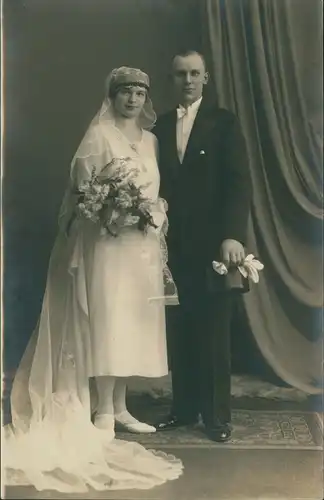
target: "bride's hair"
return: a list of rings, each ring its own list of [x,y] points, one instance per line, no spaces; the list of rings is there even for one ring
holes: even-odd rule
[[[123,83],[115,85],[111,84],[108,90],[107,88],[108,93],[108,97],[113,100],[116,96],[119,91],[123,88],[136,87],[140,87],[146,90],[146,96],[148,96],[149,88],[147,85],[142,82],[134,82],[130,83]]]

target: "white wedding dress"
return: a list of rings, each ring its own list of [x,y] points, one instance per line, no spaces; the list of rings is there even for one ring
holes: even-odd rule
[[[138,488],[146,489],[179,477],[182,472],[182,462],[176,458],[157,451],[147,450],[139,444],[115,439],[108,431],[100,430],[93,426],[90,419],[92,403],[88,378],[100,375],[160,377],[167,373],[163,275],[164,262],[163,258],[161,229],[166,219],[163,201],[158,199],[159,176],[154,145],[154,135],[144,130],[141,142],[132,146],[115,126],[107,124],[103,127],[99,125],[90,128],[80,146],[72,164],[71,183],[64,200],[60,220],[61,228],[52,252],[40,320],[24,355],[15,378],[11,398],[12,424],[5,427],[3,453],[3,464],[5,468],[5,484],[10,485],[32,485],[38,490],[52,489],[66,493],[85,492],[90,488],[97,490]],[[154,204],[154,219],[159,229],[150,228],[146,236],[135,228],[126,228],[118,238],[100,234],[100,229],[93,224],[74,219],[67,237],[65,230],[75,204],[75,197],[70,189],[89,176],[94,165],[99,173],[111,158],[132,157],[131,163],[141,171],[137,182],[145,187],[145,194]]]
[[[135,376],[154,377],[161,377],[168,374],[165,317],[165,306],[162,300],[148,300],[164,296],[163,265],[161,257],[160,230],[165,218],[164,203],[158,199],[159,185],[159,173],[155,151],[155,136],[144,129],[141,141],[131,147],[129,142],[119,130],[112,128],[109,134],[109,149],[107,146],[105,162],[112,158],[130,157],[129,168],[138,168],[139,174],[135,182],[142,187],[142,194],[154,203],[153,217],[158,229],[150,228],[146,236],[134,227],[124,228],[117,238],[108,235],[100,236],[99,229],[91,223],[75,225],[74,229],[80,248],[76,260],[81,259],[86,277],[79,272],[79,285],[77,289],[80,303],[84,302],[81,298],[87,296],[82,310],[89,319],[90,336],[86,330],[84,342],[88,342],[87,351],[87,368],[89,376],[109,375],[123,377]],[[78,181],[83,177],[82,167],[75,170]],[[87,282],[87,295],[83,290],[83,285]]]

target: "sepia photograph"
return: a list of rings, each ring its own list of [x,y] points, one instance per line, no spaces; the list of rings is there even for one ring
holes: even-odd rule
[[[215,500],[322,500],[324,496],[323,461],[324,402],[323,353],[323,0],[2,0],[1,159],[1,293],[2,304],[1,487],[3,499]]]

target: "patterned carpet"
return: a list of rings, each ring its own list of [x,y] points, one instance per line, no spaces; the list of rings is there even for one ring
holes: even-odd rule
[[[231,440],[225,444],[219,444],[211,441],[205,436],[201,423],[194,427],[180,428],[176,430],[160,432],[154,434],[138,436],[127,433],[118,433],[119,438],[127,440],[135,440],[146,446],[153,447],[170,447],[174,448],[185,447],[220,447],[244,449],[267,449],[322,450],[322,438],[319,419],[316,414],[301,412],[288,412],[241,410],[234,410],[232,418],[233,431]]]
[[[232,414],[232,424],[233,430],[231,440],[224,444],[214,443],[206,437],[202,424],[169,431],[158,432],[153,434],[139,436],[128,433],[118,432],[118,437],[127,440],[135,440],[148,447],[155,448],[184,448],[189,447],[205,448],[222,447],[236,449],[262,449],[323,450],[322,423],[319,414],[305,409],[287,404],[278,406],[273,402],[268,403],[268,407],[257,406],[255,399],[248,407],[234,407]],[[155,423],[168,414],[170,406],[170,398],[154,399],[144,395],[133,395],[129,400],[129,407],[132,413],[140,419],[149,423]]]

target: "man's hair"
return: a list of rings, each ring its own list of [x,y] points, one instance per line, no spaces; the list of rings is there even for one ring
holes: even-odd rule
[[[206,71],[207,71],[207,67],[205,58],[203,54],[197,50],[191,49],[185,49],[176,53],[174,57],[173,58],[172,63],[174,62],[175,58],[179,56],[182,57],[186,57],[192,55],[198,55],[202,60]]]

